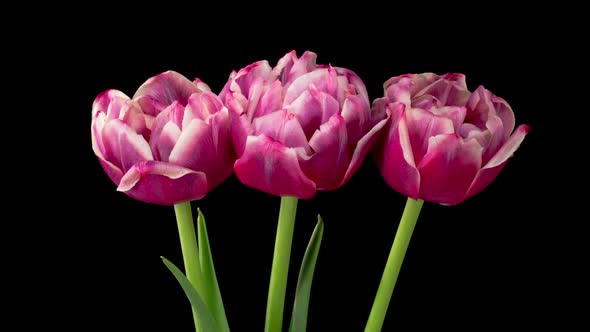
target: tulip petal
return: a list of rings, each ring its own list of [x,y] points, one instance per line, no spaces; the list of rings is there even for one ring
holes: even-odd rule
[[[303,199],[308,199],[314,196],[316,191],[316,186],[301,170],[295,149],[288,148],[276,141],[265,135],[258,136],[248,136],[244,153],[234,164],[234,170],[239,180],[246,185],[273,195],[282,196],[286,195],[293,196]]]
[[[466,104],[467,110],[466,115],[465,122],[474,124],[478,127],[483,130],[486,128],[486,123],[490,115],[495,115],[495,109],[492,103],[491,98],[492,95],[490,91],[486,89],[482,86],[479,86],[471,95],[469,99]]]
[[[506,141],[514,129],[515,125],[515,117],[512,109],[508,103],[502,98],[492,95],[491,97],[491,101],[495,109],[497,115],[502,121],[504,131],[503,140]]]
[[[366,87],[364,83],[358,75],[352,71],[348,69],[339,67],[333,67],[338,76],[338,96],[337,101],[342,102],[347,98],[351,96],[359,96],[366,104],[370,105],[370,101]]]
[[[278,61],[276,66],[272,70],[269,80],[278,80],[282,84],[286,83],[288,80],[289,73],[295,61],[297,60],[296,52],[297,51],[293,50],[286,54]]]
[[[390,122],[385,142],[382,147],[376,154],[377,163],[381,173],[388,185],[398,192],[414,199],[419,199],[419,195],[420,175],[415,164],[409,137],[404,103],[393,103],[386,106],[389,110],[391,115]]]
[[[309,148],[308,141],[302,128],[297,119],[296,115],[288,112],[287,110],[280,110],[254,119],[252,125],[256,135],[265,135],[281,143],[286,147],[291,148],[298,147],[302,147],[307,151]]]
[[[391,116],[391,111],[387,108],[385,113],[378,112],[379,118],[375,117],[372,121],[378,121],[372,127],[358,142],[355,147],[347,170],[340,185],[342,185],[348,181],[361,165],[369,152],[375,145],[383,133],[383,129],[388,122]]]
[[[208,193],[207,179],[204,173],[195,171],[179,166],[168,163],[156,161],[144,161],[134,165],[122,178],[117,190],[125,193],[135,199],[149,203],[163,205],[171,205],[182,202],[201,199]]]
[[[103,130],[103,139],[105,150],[105,159],[124,172],[128,171],[133,165],[141,161],[148,160],[153,160],[153,156],[149,145],[143,136],[136,133],[128,126],[118,119],[114,119],[105,123]]]
[[[444,134],[429,138],[428,151],[421,162],[418,166],[421,176],[420,193],[420,197],[426,201],[434,202],[451,205],[456,204],[462,201],[470,186],[481,166],[481,158],[482,148],[475,139],[463,142],[462,138],[455,134]]]
[[[254,113],[254,117],[259,117],[276,111],[282,109],[283,93],[283,87],[280,81],[276,80],[269,86],[260,99],[256,106],[256,109]]]
[[[229,89],[233,92],[239,92],[246,97],[247,97],[250,102],[258,103],[258,100],[252,100],[253,96],[260,95],[260,92],[257,92],[253,89],[260,89],[260,87],[271,75],[272,69],[266,60],[259,61],[247,66],[239,71],[234,78],[237,85],[236,87],[232,87]],[[239,86],[239,91],[234,89]]]
[[[305,51],[303,55],[299,58],[295,60],[289,72],[287,79],[289,82],[293,82],[299,77],[305,74],[310,72],[316,68],[316,64],[317,54],[313,52],[309,51]]]
[[[284,101],[284,105],[288,105],[298,98],[302,93],[313,85],[320,91],[335,97],[337,96],[338,82],[336,73],[332,67],[326,68],[318,68],[313,71],[300,76],[291,83],[286,89]]]
[[[345,121],[339,113],[335,113],[327,122],[321,125],[311,138],[309,144],[314,152],[307,160],[302,160],[301,165],[302,170],[311,180],[315,182],[318,190],[332,190],[338,188],[342,182],[342,179],[350,163],[348,151],[348,140]]]
[[[181,131],[175,123],[171,122],[167,122],[164,126],[158,138],[155,142],[156,146],[154,153],[160,161],[168,162],[170,154],[176,144],[176,143],[181,135]]]
[[[341,114],[346,124],[348,137],[350,142],[358,142],[365,134],[369,129],[372,124],[372,122],[369,104],[366,104],[362,98],[354,95],[349,97],[344,101]]]
[[[210,92],[205,92],[201,93],[196,93],[190,96],[184,114],[182,121],[182,128],[185,128],[193,119],[197,118],[203,121],[208,122],[209,117],[217,112],[223,108],[223,104],[219,98],[214,94]]]
[[[466,198],[473,196],[481,191],[493,181],[504,167],[509,159],[518,148],[529,131],[529,126],[525,125],[520,125],[513,134],[492,159],[490,159],[486,165],[479,171],[469,189],[465,197]]]
[[[215,162],[214,153],[215,149],[210,128],[205,122],[199,119],[193,119],[189,125],[183,130],[174,147],[170,154],[169,161],[174,164],[194,170],[205,171],[206,165],[213,165]]]
[[[287,107],[288,112],[295,115],[303,130],[307,139],[309,139],[321,124],[323,115],[322,105],[318,99],[313,97],[311,91],[306,90],[296,99],[289,105]],[[336,102],[334,113],[338,111],[339,106]]]
[[[464,106],[469,98],[471,93],[466,88],[464,75],[460,74],[447,74],[439,79],[424,87],[413,95],[414,99],[423,95],[429,95],[434,97],[440,102],[440,106]]]
[[[175,101],[185,107],[191,94],[196,93],[201,91],[195,84],[179,73],[174,71],[167,71],[150,78],[140,86],[134,95],[132,100],[136,100],[144,112],[153,116],[157,116],[160,112]]]
[[[212,92],[208,84],[207,84],[200,79],[198,78],[196,78],[193,82],[193,83],[200,91],[207,92]]]
[[[409,136],[415,163],[418,165],[428,150],[429,138],[441,134],[450,134],[454,133],[454,126],[452,120],[445,117],[436,115],[428,111],[413,108],[405,111],[406,116]]]
[[[179,102],[173,102],[173,103],[160,112],[155,119],[150,137],[149,144],[154,155],[154,159],[162,161],[167,161],[172,147],[176,141],[170,140],[176,136],[176,130],[172,129],[171,125],[181,131],[185,109]],[[165,127],[167,127],[167,138],[161,141],[160,138]]]
[[[230,120],[231,135],[232,139],[235,149],[236,154],[238,157],[242,155],[244,151],[246,144],[246,140],[249,134],[253,134],[254,130],[252,127],[251,123],[248,119],[247,115],[240,115],[240,113],[234,111],[228,107],[228,112]]]

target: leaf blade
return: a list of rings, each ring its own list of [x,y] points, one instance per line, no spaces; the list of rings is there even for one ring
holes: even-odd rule
[[[161,257],[162,260],[165,265],[172,273],[179,283],[196,312],[203,331],[222,332],[203,300],[187,278],[175,265],[165,258]]]
[[[305,332],[306,330],[308,312],[313,275],[314,273],[323,234],[323,219],[318,214],[318,222],[315,227],[311,237],[302,262],[298,278],[297,286],[295,294],[292,317],[289,332]]]
[[[222,330],[226,332],[230,331],[228,322],[223,303],[214,267],[206,225],[205,219],[200,209],[198,209],[197,230],[201,268],[204,295],[204,300],[210,310],[213,317],[219,325]]]

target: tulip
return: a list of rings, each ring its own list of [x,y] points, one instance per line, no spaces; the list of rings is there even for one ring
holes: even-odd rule
[[[391,78],[384,83],[385,97],[374,100],[373,107],[375,113],[384,112],[392,114],[385,139],[376,150],[377,163],[386,182],[395,190],[411,198],[449,205],[457,204],[481,191],[493,181],[519,146],[530,129],[527,125],[521,125],[514,130],[515,122],[514,114],[508,103],[481,86],[472,93],[467,90],[464,74],[448,74],[441,76],[431,73],[403,75]]]
[[[371,112],[370,103],[364,83],[353,71],[343,68],[316,64],[316,53],[307,51],[299,59],[293,50],[280,59],[274,68],[266,61],[258,61],[232,74],[220,94],[232,117],[232,135],[237,155],[234,170],[239,180],[246,185],[270,194],[282,197],[271,274],[265,326],[265,332],[282,331],[283,309],[292,237],[298,198],[308,199],[314,196],[317,190],[333,190],[339,188],[354,174],[373,145],[379,133],[387,121],[384,112],[375,117]]]
[[[114,183],[118,185],[118,190],[140,201],[163,205],[174,205],[186,276],[201,298],[213,309],[217,309],[218,323],[228,326],[221,301],[213,298],[212,293],[203,291],[203,277],[190,202],[202,198],[211,190],[220,184],[232,174],[235,155],[231,138],[230,118],[227,110],[217,95],[213,94],[208,86],[198,79],[192,82],[177,72],[167,71],[149,79],[138,89],[132,99],[117,90],[109,90],[98,95],[93,104],[91,129],[92,147],[103,168]],[[193,315],[196,331],[203,332],[198,312],[193,307]]]
[[[392,188],[408,197],[384,270],[364,332],[380,332],[387,310],[407,249],[424,201],[450,205],[457,204],[481,191],[492,182],[521,143],[529,130],[528,125],[521,125],[514,131],[515,121],[513,111],[505,100],[496,96],[481,86],[472,93],[467,90],[464,74],[448,74],[441,76],[431,73],[403,75],[391,78],[384,83],[385,96],[373,101],[373,112],[390,114],[387,132],[383,140],[375,150],[376,160],[383,177]]]
[[[208,192],[220,184],[232,174],[235,155],[230,134],[230,118],[220,99],[201,81],[192,82],[179,73],[168,71],[147,80],[137,91],[132,99],[117,90],[109,90],[98,95],[93,104],[91,132],[93,150],[105,171],[121,192],[141,201],[163,205],[169,205],[203,198]]]
[[[348,69],[316,64],[316,53],[307,51],[299,59],[293,50],[279,60],[274,69],[265,61],[256,62],[232,74],[220,95],[228,108],[233,119],[232,134],[238,158],[234,166],[235,173],[241,182],[256,189],[278,196],[292,196],[304,199],[314,197],[316,190],[331,190],[339,188],[354,174],[372,146],[379,131],[386,123],[385,115],[377,117],[372,114],[366,89],[362,81],[355,73]]]

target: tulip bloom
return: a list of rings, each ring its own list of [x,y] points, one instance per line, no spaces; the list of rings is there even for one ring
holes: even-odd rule
[[[237,177],[246,185],[274,195],[310,198],[315,195],[316,190],[333,190],[343,185],[355,172],[372,146],[379,131],[386,123],[385,113],[379,118],[372,114],[366,89],[361,79],[349,69],[316,64],[316,53],[306,52],[299,59],[293,51],[283,57],[273,69],[266,61],[256,62],[232,74],[220,95],[232,115],[232,134],[238,158],[234,166]]]
[[[376,151],[376,157],[382,176],[393,189],[411,198],[451,205],[456,204],[479,192],[492,182],[521,143],[529,130],[528,125],[521,125],[513,131],[515,124],[514,114],[508,103],[481,86],[472,93],[467,90],[464,74],[448,74],[441,76],[431,73],[403,75],[391,78],[384,83],[385,96],[374,101],[373,106],[374,112],[388,112],[391,116],[385,140]]]
[[[137,91],[132,99],[116,89],[102,92],[93,103],[91,131],[93,149],[103,168],[114,183],[118,185],[117,189],[136,199],[150,203],[168,205],[199,199],[203,197],[232,174],[235,154],[231,141],[229,115],[219,98],[211,92],[208,86],[199,80],[192,82],[179,73],[168,71],[147,80]]]

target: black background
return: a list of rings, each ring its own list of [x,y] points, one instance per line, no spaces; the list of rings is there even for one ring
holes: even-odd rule
[[[493,16],[413,16],[361,14],[350,8],[341,13],[307,15],[298,19],[260,16],[217,16],[214,25],[203,21],[211,13],[203,11],[197,16],[167,8],[140,18],[96,7],[93,16],[80,15],[47,36],[54,47],[36,51],[47,52],[41,65],[63,84],[43,83],[56,94],[51,107],[57,128],[52,137],[60,143],[50,158],[60,160],[57,172],[47,180],[45,201],[51,202],[37,230],[43,246],[43,277],[36,279],[52,300],[50,322],[65,330],[130,330],[191,331],[192,319],[187,299],[159,257],[164,256],[180,266],[182,261],[173,208],[151,205],[134,200],[116,191],[91,150],[90,127],[92,101],[99,92],[113,88],[130,95],[148,78],[166,70],[176,70],[191,79],[199,77],[218,93],[231,71],[265,58],[273,65],[290,50],[317,52],[319,63],[352,69],[365,81],[371,100],[382,95],[382,83],[392,76],[430,71],[441,74],[448,72],[464,72],[471,91],[481,84],[511,104],[518,124],[530,124],[531,132],[497,179],[481,193],[454,207],[425,203],[401,271],[384,326],[384,331],[404,331],[436,328],[466,331],[505,327],[526,328],[564,324],[559,311],[564,305],[559,300],[564,284],[553,277],[563,273],[566,262],[555,240],[566,234],[551,216],[556,202],[552,170],[560,153],[549,136],[554,132],[548,119],[555,106],[546,76],[559,76],[571,63],[546,56],[547,51],[565,46],[539,25],[522,25],[518,16],[499,11]],[[308,325],[308,331],[362,331],[405,203],[405,197],[388,188],[369,156],[354,177],[339,190],[318,193],[313,199],[299,201],[284,319],[288,322],[298,268],[318,214],[325,220],[325,231],[314,279]],[[280,199],[244,186],[233,176],[200,201],[193,202],[206,216],[216,269],[230,326],[233,331],[263,331],[269,275]],[[354,15],[361,15],[369,23],[359,24]],[[57,187],[67,194],[56,194]]]

